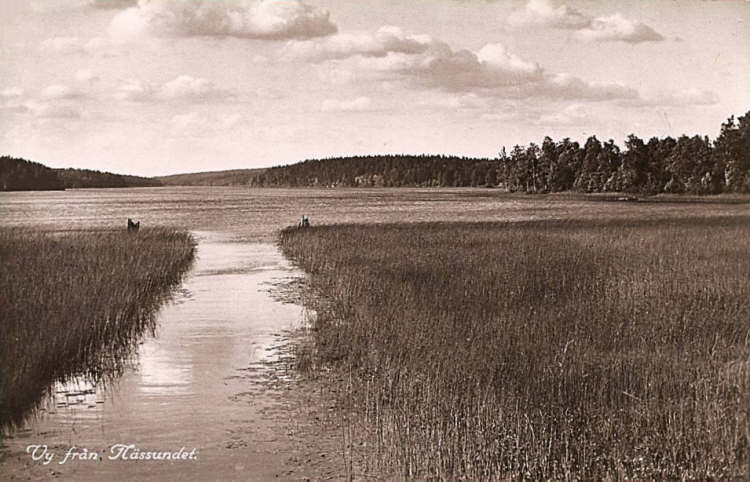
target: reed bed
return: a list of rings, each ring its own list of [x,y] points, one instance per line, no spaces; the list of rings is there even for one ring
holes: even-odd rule
[[[749,474],[750,332],[750,217],[633,221],[554,221],[515,223],[452,223],[324,226],[284,230],[280,236],[281,250],[309,274],[309,283],[319,302],[313,329],[315,364],[331,367],[343,386],[336,396],[348,411],[345,456],[350,464],[353,450],[364,461],[359,471],[380,477],[458,479],[503,479],[740,478]]]
[[[78,377],[95,382],[105,381],[122,370],[144,331],[153,330],[155,314],[189,268],[194,257],[195,242],[190,234],[166,229],[146,229],[136,233],[105,231],[55,234],[6,229],[0,231],[0,321],[2,328],[0,360],[0,412],[4,429],[18,424],[31,414],[54,382],[66,382]]]

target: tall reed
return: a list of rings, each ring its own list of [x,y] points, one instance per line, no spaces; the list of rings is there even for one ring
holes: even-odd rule
[[[366,463],[383,476],[453,479],[704,478],[742,477],[749,470],[750,334],[750,217],[696,218],[638,221],[554,221],[515,223],[452,223],[324,226],[283,231],[280,236],[281,250],[309,274],[309,281],[323,303],[313,328],[317,358],[342,373],[354,372],[352,387],[339,396],[357,413],[358,433],[364,434]]]
[[[0,410],[3,428],[20,423],[32,412],[52,383],[79,377],[97,382],[120,372],[144,331],[153,330],[155,313],[191,265],[196,244],[190,234],[166,229],[145,229],[138,233],[106,231],[71,234],[55,234],[6,229],[0,231],[0,322],[2,329],[0,360]]]

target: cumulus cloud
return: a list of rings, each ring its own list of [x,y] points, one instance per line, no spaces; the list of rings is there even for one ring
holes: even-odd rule
[[[557,99],[582,99],[595,101],[638,98],[638,91],[617,83],[589,82],[567,74],[546,72],[538,63],[526,60],[510,52],[502,44],[490,43],[475,51],[464,49],[454,49],[446,43],[428,36],[407,34],[395,27],[384,27],[371,34],[338,34],[329,38],[288,42],[282,53],[282,58],[298,60],[303,59],[314,63],[327,62],[325,72],[343,72],[348,81],[366,74],[385,82],[399,80],[456,93],[478,92],[504,98],[547,97]]]
[[[114,95],[115,98],[122,101],[137,102],[145,102],[153,99],[155,91],[152,87],[139,80],[129,80],[118,87],[117,91]]]
[[[231,95],[229,91],[219,88],[212,82],[206,79],[200,78],[196,78],[186,75],[182,75],[171,81],[164,84],[159,94],[167,99],[189,99],[197,101],[205,101],[225,98]]]
[[[612,15],[593,18],[586,14],[566,5],[555,6],[550,0],[531,0],[521,9],[513,12],[507,19],[507,24],[513,27],[519,28],[531,26],[541,26],[564,29],[575,30],[575,38],[586,41],[622,41],[630,43],[635,43],[664,40],[664,37],[649,26],[641,22],[631,20],[618,13]]]
[[[327,10],[306,4],[299,0],[140,0],[137,6],[122,11],[113,18],[109,28],[110,35],[117,40],[129,40],[147,34],[162,36],[205,36],[236,37],[262,39],[302,39],[325,36],[337,32],[337,27],[331,20]]]
[[[556,7],[548,0],[530,0],[524,8],[511,13],[507,20],[508,24],[514,27],[539,26],[547,26],[566,29],[577,29],[587,27],[591,22],[591,18],[575,9],[566,5],[561,5]]]
[[[383,57],[392,52],[414,54],[425,52],[433,42],[429,36],[423,35],[406,35],[399,27],[385,26],[378,29],[374,34],[366,33],[343,33],[331,36],[321,41],[289,41],[285,47],[281,57],[288,59],[303,59],[315,62],[320,62],[333,59],[342,59],[358,55],[370,57]]]
[[[370,110],[372,106],[372,102],[370,98],[365,96],[363,96],[350,100],[340,100],[328,99],[323,102],[320,109],[325,112],[359,111],[363,111]]]
[[[175,100],[180,100],[194,102],[205,102],[223,100],[233,95],[231,91],[217,87],[213,82],[203,78],[195,78],[188,75],[182,75],[158,87],[145,83],[140,80],[130,80],[120,85],[114,95],[117,100],[135,102],[149,102]]]
[[[602,101],[618,99],[635,99],[639,98],[639,94],[637,90],[619,83],[608,83],[589,81],[584,80],[566,73],[558,73],[556,74],[548,74],[543,82],[534,85],[528,86],[527,90],[534,91],[540,95],[544,95],[558,99],[581,99],[593,101]]]
[[[594,19],[589,26],[576,32],[576,36],[581,39],[587,41],[622,41],[630,43],[635,43],[664,40],[664,37],[646,24],[628,19],[618,13],[613,15]]]
[[[488,44],[476,51],[464,49],[455,50],[445,42],[423,35],[407,34],[395,27],[382,27],[374,33],[339,34],[323,39],[288,42],[282,53],[282,57],[295,60],[304,59],[315,63],[330,61],[325,70],[350,72],[349,79],[354,77],[353,71],[373,72],[382,76],[390,76],[449,91],[460,92],[479,90],[494,90],[496,95],[510,97],[544,96],[561,99],[605,100],[634,98],[639,95],[635,90],[619,84],[588,82],[567,74],[547,73],[539,64],[524,59],[508,51],[503,45],[495,43]],[[350,63],[349,69],[345,68],[344,60]]]
[[[464,49],[454,50],[444,42],[432,40],[425,51],[420,53],[389,52],[383,57],[360,57],[358,66],[378,72],[398,75],[434,87],[457,91],[470,90],[476,88],[495,88],[522,84],[542,79],[544,70],[535,62],[528,62],[510,53],[501,44],[489,44],[476,52]]]
[[[547,72],[537,63],[525,60],[510,52],[501,44],[489,44],[476,51],[464,50],[454,50],[442,42],[433,40],[425,52],[410,54],[393,51],[382,57],[357,57],[358,67],[369,69],[381,74],[390,74],[406,80],[453,92],[481,92],[492,96],[509,98],[542,97],[557,99],[582,99],[594,101],[638,98],[638,91],[621,84],[613,83],[589,82],[568,74]]]

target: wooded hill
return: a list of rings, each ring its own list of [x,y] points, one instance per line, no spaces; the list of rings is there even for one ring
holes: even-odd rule
[[[68,188],[98,188],[158,186],[162,185],[158,180],[142,177],[116,174],[94,170],[80,169],[54,169],[35,162],[3,155],[0,159],[0,191],[52,190],[60,190]]]
[[[226,186],[249,185],[254,177],[266,170],[262,168],[260,169],[244,169],[220,171],[213,171],[171,175],[167,176],[161,176],[152,178],[164,185],[168,185],[183,186],[187,185],[204,186]]]
[[[737,119],[731,117],[722,125],[719,137],[712,142],[707,136],[655,137],[645,141],[634,135],[628,136],[622,150],[612,139],[602,142],[593,135],[582,145],[567,138],[557,142],[546,136],[541,145],[515,146],[508,153],[504,147],[496,159],[480,159],[463,157],[391,155],[349,157],[309,160],[290,165],[273,167],[255,175],[248,183],[253,186],[394,186],[428,187],[433,186],[499,186],[511,191],[550,192],[573,190],[584,192],[629,192],[649,194],[668,193],[716,194],[723,192],[750,192],[750,112]]]
[[[567,138],[557,141],[545,136],[541,144],[517,145],[508,152],[504,146],[495,159],[432,155],[383,155],[340,157],[308,160],[293,164],[261,169],[247,169],[194,173],[148,178],[77,169],[51,169],[40,164],[7,156],[0,158],[0,189],[5,190],[55,189],[78,187],[121,187],[179,185],[249,186],[256,187],[460,187],[480,186],[499,187],[511,191],[539,193],[566,191],[603,192],[716,194],[725,192],[750,193],[750,112],[738,118],[730,117],[721,127],[720,135],[712,142],[707,136],[653,137],[647,141],[630,134],[621,149],[612,139],[604,142],[592,135],[582,145]]]
[[[66,188],[108,188],[131,187],[152,187],[164,185],[160,182],[152,178],[117,174],[95,170],[66,168],[67,169],[55,169],[59,178]]]

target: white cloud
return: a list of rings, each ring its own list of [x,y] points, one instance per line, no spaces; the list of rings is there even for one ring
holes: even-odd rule
[[[171,81],[164,84],[160,92],[161,96],[167,99],[189,99],[197,101],[205,101],[225,98],[231,95],[229,91],[218,88],[214,83],[206,79],[200,78],[196,78],[186,75],[182,75]]]
[[[337,27],[331,20],[327,10],[306,4],[299,0],[237,0],[232,2],[225,0],[140,0],[137,6],[122,11],[113,18],[109,28],[110,36],[119,41],[126,41],[147,34],[162,36],[202,36],[237,37],[263,39],[303,39],[329,35],[337,31]]]
[[[371,110],[372,102],[370,98],[365,96],[362,96],[352,100],[341,100],[327,99],[322,103],[321,110],[325,112],[359,111]]]
[[[565,73],[558,73],[556,74],[550,74],[546,77],[544,82],[530,86],[528,90],[538,94],[557,99],[580,99],[594,101],[602,101],[620,99],[635,99],[639,98],[639,94],[637,90],[618,83],[607,83],[591,81],[587,81]]]
[[[137,102],[151,102],[173,100],[180,100],[194,102],[204,102],[222,100],[232,96],[232,92],[218,87],[212,82],[203,78],[197,78],[187,75],[183,75],[167,82],[158,88],[138,80],[130,80],[121,85],[114,94],[115,98],[122,101]]]
[[[340,33],[319,41],[291,41],[286,44],[282,57],[288,59],[303,59],[318,62],[333,59],[342,59],[358,55],[370,57],[382,57],[391,52],[398,52],[408,54],[422,53],[430,47],[432,40],[429,36],[421,35],[405,35],[401,29],[391,26],[385,26],[378,29],[374,34],[366,33]]]
[[[122,101],[137,102],[145,102],[153,99],[154,93],[155,92],[153,88],[139,80],[129,80],[118,88],[116,93],[114,95],[115,98]]]
[[[518,10],[512,13],[507,20],[508,24],[514,27],[539,26],[547,26],[568,29],[576,29],[587,27],[591,22],[591,18],[575,9],[566,5],[561,5],[556,7],[548,0],[530,0],[523,9]]]
[[[433,41],[424,53],[412,54],[397,52],[390,52],[384,57],[361,58],[359,65],[383,73],[391,73],[407,77],[430,86],[455,91],[462,91],[483,88],[489,89],[526,83],[541,79],[543,71],[538,64],[525,61],[506,51],[504,47],[498,44],[488,44],[477,52],[463,49],[456,51],[443,42]]]
[[[351,82],[365,74],[380,81],[399,80],[451,92],[471,92],[500,98],[546,97],[556,99],[582,99],[596,101],[639,98],[636,90],[617,83],[590,82],[567,74],[546,72],[539,64],[524,59],[510,52],[502,44],[488,44],[476,51],[464,49],[455,50],[446,43],[425,35],[409,35],[394,27],[384,27],[371,34],[341,34],[325,39],[289,42],[283,50],[282,57],[289,59],[304,59],[316,63],[326,61],[324,73],[327,77],[323,79],[333,83]],[[331,72],[341,73],[334,78],[329,78]]]
[[[531,0],[521,9],[513,12],[507,19],[507,25],[518,28],[536,26],[575,30],[575,38],[586,41],[622,41],[630,43],[635,43],[664,40],[664,37],[649,26],[641,22],[631,20],[618,13],[612,15],[593,18],[586,14],[566,5],[555,6],[550,0]]]
[[[659,41],[664,40],[664,37],[646,24],[628,19],[618,13],[613,15],[594,19],[589,26],[576,32],[576,36],[581,39],[587,41],[622,41],[630,43],[637,43],[651,41]]]

